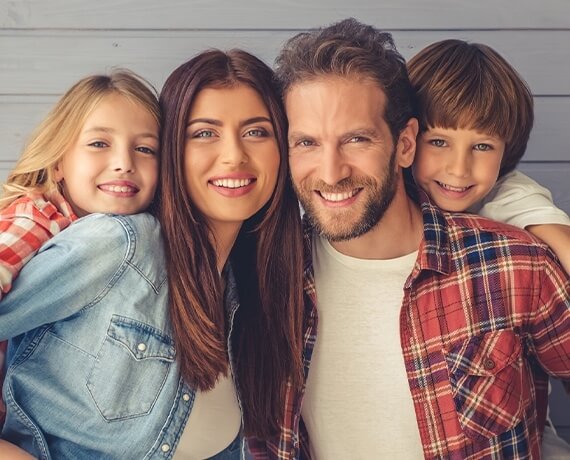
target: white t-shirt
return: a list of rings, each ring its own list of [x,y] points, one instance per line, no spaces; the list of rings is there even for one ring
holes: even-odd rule
[[[469,209],[469,211],[491,219],[506,223],[522,228],[532,225],[543,224],[559,224],[570,225],[570,218],[565,212],[554,205],[550,191],[539,184],[521,172],[515,170],[507,174],[500,179],[481,203]]]
[[[414,459],[423,458],[421,442],[401,348],[399,329],[404,284],[411,272],[417,257],[417,252],[392,260],[365,260],[352,258],[339,253],[323,238],[315,236],[313,242],[313,258],[319,317],[318,334],[312,357],[302,409],[302,416],[309,433],[313,459]]]

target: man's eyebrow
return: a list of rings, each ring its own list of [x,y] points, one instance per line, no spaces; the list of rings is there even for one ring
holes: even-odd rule
[[[289,140],[293,139],[306,138],[312,138],[312,136],[310,136],[305,133],[298,131],[288,132],[288,138]]]
[[[363,129],[358,129],[352,130],[347,132],[343,137],[348,138],[361,136],[363,137],[378,138],[380,137],[377,131],[377,130],[369,128],[361,128]]]

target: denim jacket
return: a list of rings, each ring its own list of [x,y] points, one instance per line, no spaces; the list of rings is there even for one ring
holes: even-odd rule
[[[11,291],[0,303],[0,340],[10,338],[7,372],[3,395],[7,406],[7,416],[1,437],[16,444],[41,459],[171,459],[191,411],[196,391],[180,379],[168,310],[168,295],[165,264],[159,225],[151,215],[115,216],[93,214],[77,221],[70,228],[51,239],[24,268]],[[231,322],[237,306],[235,285],[229,280],[226,301]]]

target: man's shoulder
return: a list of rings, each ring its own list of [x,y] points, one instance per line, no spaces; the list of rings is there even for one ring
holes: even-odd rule
[[[516,226],[500,222],[474,214],[445,212],[444,215],[446,219],[448,227],[448,232],[451,239],[463,239],[470,236],[475,237],[479,237],[480,241],[484,241],[488,243],[495,241],[499,244],[508,245],[526,246],[541,253],[549,250],[548,246],[529,232]]]

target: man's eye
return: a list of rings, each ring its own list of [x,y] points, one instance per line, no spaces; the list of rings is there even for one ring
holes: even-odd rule
[[[355,143],[364,142],[368,140],[368,139],[362,136],[354,136],[350,138],[348,142],[351,143]]]
[[[430,144],[436,147],[444,147],[446,144],[444,140],[440,139],[433,139],[429,141],[429,145]]]
[[[299,142],[298,140],[297,145],[305,147],[308,147],[313,145],[313,142],[310,140],[305,139],[300,141]]]
[[[474,149],[480,151],[488,151],[493,150],[493,147],[491,145],[484,143],[480,143],[475,145],[474,144]]]

